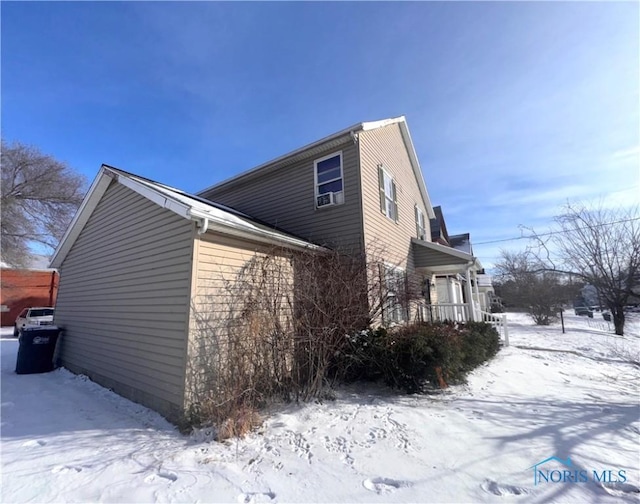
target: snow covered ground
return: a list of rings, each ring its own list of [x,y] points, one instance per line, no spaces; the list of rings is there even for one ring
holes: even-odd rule
[[[512,345],[472,375],[468,384],[429,396],[397,396],[382,388],[345,388],[338,392],[336,400],[304,405],[283,405],[269,417],[260,431],[242,440],[221,444],[196,436],[183,436],[158,415],[64,369],[41,375],[15,375],[14,370],[18,343],[4,329],[1,341],[1,389],[2,487],[1,502],[513,502],[640,502],[640,367],[628,361],[640,361],[640,316],[631,321],[624,339],[606,332],[606,323],[567,314],[567,334],[562,334],[559,326],[536,328],[525,315],[509,314]],[[537,467],[552,480],[535,483],[533,465],[555,456],[571,466],[552,460]],[[553,482],[566,469],[579,481]],[[593,470],[602,479],[621,481],[594,482]]]

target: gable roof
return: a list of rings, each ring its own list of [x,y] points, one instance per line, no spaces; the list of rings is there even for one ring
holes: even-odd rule
[[[265,174],[294,162],[299,159],[307,156],[315,151],[320,151],[329,147],[341,145],[350,139],[355,140],[358,132],[376,129],[395,124],[399,126],[408,156],[430,219],[435,217],[422,172],[407,124],[405,116],[394,117],[377,121],[361,122],[278,157],[260,165],[208,187],[195,194],[203,195],[213,190],[248,179]]]
[[[50,267],[59,268],[109,186],[114,182],[124,185],[152,202],[184,218],[198,222],[200,235],[210,230],[270,244],[286,245],[294,248],[315,249],[319,250],[323,248],[307,241],[276,229],[232,208],[216,203],[134,174],[103,164],[77,212],[59,244],[51,260]]]
[[[433,208],[435,216],[436,217],[430,220],[431,234],[431,241],[439,243],[445,245],[449,245],[449,235],[447,229],[445,220],[442,211],[441,207],[440,205]]]
[[[465,234],[450,235],[449,240],[450,246],[455,249],[465,252],[469,254],[473,254],[472,246],[469,233],[463,233]]]
[[[476,269],[481,269],[482,265],[478,259],[472,255],[445,245],[424,241],[414,237],[411,240],[414,256],[415,266],[418,268],[427,268],[435,272],[438,271],[443,272],[456,270],[462,273],[469,267]]]

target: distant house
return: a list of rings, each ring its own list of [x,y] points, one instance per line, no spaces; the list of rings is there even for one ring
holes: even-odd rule
[[[467,271],[457,271],[453,270],[445,273],[436,275],[435,280],[437,295],[437,305],[432,307],[431,311],[436,313],[439,318],[447,318],[455,320],[465,320],[470,317],[468,313],[470,298],[474,309],[486,312],[490,312],[492,302],[495,298],[491,276],[486,274],[479,261],[476,260],[474,269]],[[431,237],[433,242],[453,249],[473,257],[473,249],[469,233],[449,235],[441,206],[435,206],[434,210],[435,218],[431,220]]]
[[[190,391],[204,378],[195,371],[201,348],[197,323],[203,315],[224,311],[225,280],[244,269],[253,259],[274,249],[314,251],[331,248],[360,252],[375,248],[384,252],[380,275],[393,282],[411,275],[420,279],[425,298],[409,306],[392,300],[383,311],[381,323],[394,324],[425,317],[438,302],[437,275],[462,275],[473,279],[480,266],[473,254],[431,241],[430,223],[435,215],[404,117],[375,122],[359,123],[193,195],[103,164],[101,169],[51,262],[61,273],[55,322],[65,328],[61,349],[61,363],[73,372],[82,373],[123,395],[159,411],[170,419],[178,419],[190,403]],[[470,282],[465,282],[466,298],[456,299],[465,319],[480,319],[481,315]],[[212,272],[217,272],[219,279],[212,282]]]

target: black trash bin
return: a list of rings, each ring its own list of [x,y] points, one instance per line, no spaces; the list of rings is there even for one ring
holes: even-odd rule
[[[16,374],[22,374],[44,373],[52,371],[54,367],[53,359],[56,346],[61,329],[56,326],[26,328],[21,331],[19,342],[19,346],[16,365]]]

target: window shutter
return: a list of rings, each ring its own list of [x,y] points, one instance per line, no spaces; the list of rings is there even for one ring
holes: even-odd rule
[[[382,165],[378,165],[379,188],[380,202],[380,209],[383,214],[386,214],[385,190],[384,187],[384,174],[383,170]]]
[[[417,205],[415,206],[414,207],[414,211],[416,223],[416,235],[419,239],[420,237],[420,220],[419,213]]]
[[[395,181],[392,181],[393,202],[394,218],[395,222],[398,222],[399,218],[398,214],[397,195],[396,186]]]

